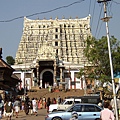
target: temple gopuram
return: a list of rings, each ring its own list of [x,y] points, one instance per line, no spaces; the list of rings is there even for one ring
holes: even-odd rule
[[[80,79],[81,78],[77,78],[77,73],[79,72],[80,68],[84,68],[85,66],[89,64],[85,57],[83,52],[85,47],[86,47],[86,42],[87,37],[91,36],[90,21],[90,16],[86,16],[88,17],[78,19],[80,18],[77,17],[74,19],[71,18],[67,19],[64,18],[60,19],[57,18],[53,20],[51,17],[49,20],[44,19],[40,20],[41,19],[32,20],[25,17],[24,18],[23,32],[21,38],[16,54],[15,61],[15,65],[12,67],[17,71],[13,72],[22,80],[22,83],[20,87],[24,88],[31,89],[34,87],[45,88],[50,85],[51,86],[55,86],[55,85],[63,87],[63,86],[68,89],[83,89],[84,87],[85,81]]]

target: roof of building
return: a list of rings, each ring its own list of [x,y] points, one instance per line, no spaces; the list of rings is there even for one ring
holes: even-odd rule
[[[0,68],[3,67],[11,69],[14,71],[14,69],[1,58],[0,59]]]

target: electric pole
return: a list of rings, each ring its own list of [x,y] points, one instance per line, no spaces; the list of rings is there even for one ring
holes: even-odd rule
[[[98,0],[98,3],[103,3],[104,7],[104,18],[100,19],[102,20],[106,23],[106,27],[107,39],[108,44],[109,58],[110,63],[111,75],[113,90],[113,94],[114,102],[115,112],[116,118],[114,119],[118,120],[118,116],[117,105],[116,95],[115,86],[114,78],[113,71],[112,59],[111,54],[110,39],[109,34],[108,21],[109,21],[111,17],[108,17],[107,14],[107,2],[112,0]]]

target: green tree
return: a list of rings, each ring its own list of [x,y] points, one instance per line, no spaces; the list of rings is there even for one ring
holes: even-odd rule
[[[104,36],[102,38],[98,40],[93,37],[91,38],[90,36],[86,41],[86,48],[84,49],[84,53],[88,60],[91,64],[91,66],[87,67],[83,73],[83,69],[80,70],[79,75],[80,76],[85,73],[87,73],[88,76],[86,77],[93,79],[95,79],[97,76],[97,79],[101,80],[103,82],[107,81],[111,81],[111,72],[109,58],[109,54],[108,47],[107,38],[108,37]],[[120,71],[120,45],[118,40],[113,36],[110,37],[111,50],[113,66],[114,73],[118,73],[116,72]]]
[[[15,61],[13,57],[12,56],[8,56],[7,55],[6,60],[9,65],[14,65]]]

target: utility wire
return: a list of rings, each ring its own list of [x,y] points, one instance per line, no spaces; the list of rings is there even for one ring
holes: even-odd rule
[[[95,34],[95,38],[98,30],[98,28],[101,16],[102,10],[103,5],[102,4],[101,8],[98,21],[96,30]]]
[[[94,4],[92,16],[91,25],[91,29],[92,27],[94,15],[95,10],[96,0],[94,0]]]
[[[78,0],[78,1],[71,3],[71,4],[59,7],[46,11],[36,13],[29,15],[25,16],[28,17],[34,16],[39,14],[43,14],[55,11],[59,9],[66,8],[78,3],[80,3],[86,0]],[[19,16],[21,17],[17,17],[12,19],[0,21],[1,22],[9,22],[19,19],[24,18],[24,16]]]
[[[117,4],[120,4],[120,2],[118,2],[114,0],[111,1]]]
[[[111,11],[112,7],[112,3],[114,2],[109,2],[108,5],[109,5],[108,8],[108,12],[109,16],[113,16],[112,9]]]
[[[90,1],[89,6],[89,10],[88,14],[90,14],[91,2],[91,0]]]
[[[98,38],[100,33],[103,22],[101,22],[98,33],[96,38]]]

